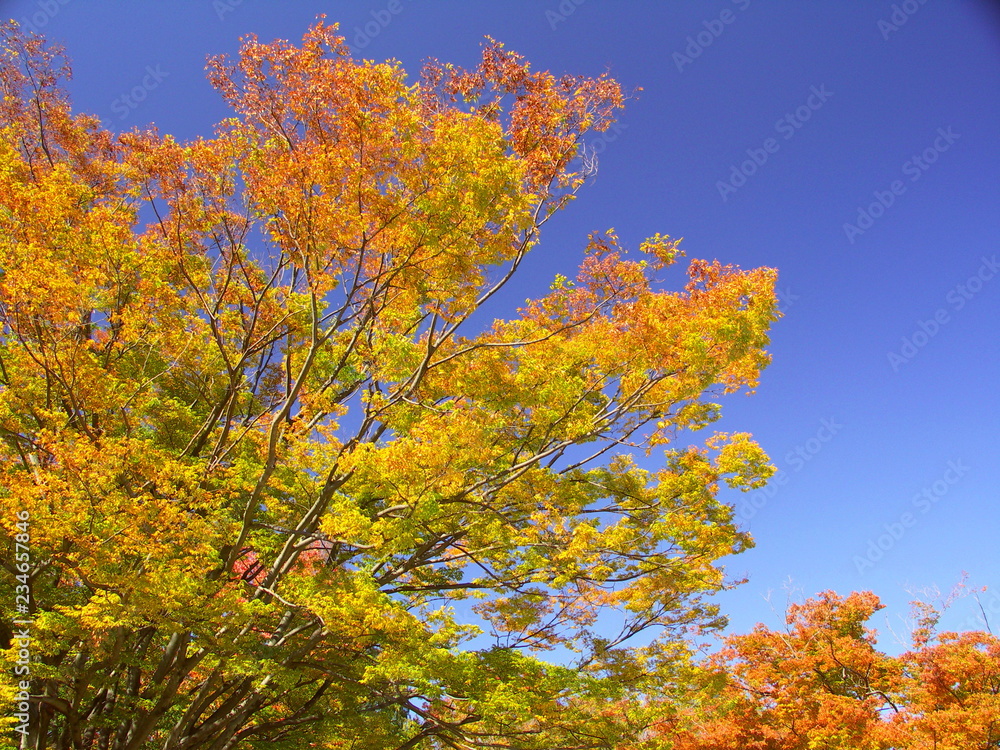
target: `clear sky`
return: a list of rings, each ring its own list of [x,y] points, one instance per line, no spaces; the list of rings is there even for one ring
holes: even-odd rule
[[[772,361],[755,396],[724,399],[722,429],[752,431],[781,471],[769,489],[729,495],[758,547],[727,562],[729,571],[750,581],[719,599],[735,630],[779,622],[790,584],[793,599],[825,590],[874,590],[889,607],[873,624],[904,634],[910,592],[937,585],[945,593],[967,573],[969,586],[988,586],[980,601],[1000,633],[1000,126],[1000,5],[956,0],[613,2],[609,0],[295,2],[176,0],[166,3],[81,0],[0,0],[0,12],[66,45],[75,70],[71,91],[76,110],[96,113],[116,131],[152,123],[183,140],[206,134],[229,112],[203,76],[206,55],[236,52],[241,34],[297,40],[319,12],[336,21],[359,56],[397,59],[414,75],[425,57],[474,66],[484,36],[490,34],[543,70],[595,76],[607,70],[634,94],[615,130],[591,142],[599,154],[599,174],[574,203],[550,223],[510,303],[544,292],[555,273],[573,274],[588,232],[614,227],[627,246],[657,232],[683,237],[686,254],[749,267],[778,267],[785,317],[773,327]],[[942,624],[958,629],[982,627],[977,604],[968,596],[956,602]]]

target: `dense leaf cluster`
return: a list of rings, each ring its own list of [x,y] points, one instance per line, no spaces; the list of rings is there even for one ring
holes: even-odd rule
[[[353,60],[335,28],[319,22],[296,44],[245,39],[238,60],[213,59],[209,78],[234,111],[212,137],[184,143],[153,131],[112,135],[95,118],[72,113],[59,79],[69,74],[58,51],[5,25],[0,60],[0,522],[5,545],[17,535],[16,512],[31,515],[31,560],[27,577],[33,622],[30,732],[23,747],[115,750],[324,746],[345,748],[610,747],[648,727],[607,707],[669,692],[687,628],[718,626],[718,611],[703,597],[727,585],[718,560],[750,544],[716,494],[720,483],[759,487],[772,469],[747,434],[716,434],[695,448],[677,445],[678,432],[704,427],[719,415],[712,395],[755,386],[775,309],[773,269],[745,271],[696,260],[684,291],[659,291],[653,275],[677,260],[677,242],[657,234],[629,256],[611,232],[593,235],[576,279],[556,278],[549,294],[488,325],[476,313],[516,276],[543,223],[585,183],[577,157],[585,133],[607,129],[623,98],[615,81],[534,73],[522,59],[491,41],[473,71],[430,62],[415,83],[395,64]],[[4,560],[0,601],[9,616],[19,569]],[[645,470],[629,454],[660,446],[661,468]],[[539,653],[559,646],[577,652],[558,667]],[[618,611],[619,634],[597,625],[607,611]],[[648,629],[657,635],[650,645],[631,647],[628,639]]]

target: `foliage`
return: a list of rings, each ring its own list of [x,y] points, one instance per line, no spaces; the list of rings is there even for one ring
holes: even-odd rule
[[[923,605],[911,649],[895,658],[876,649],[876,632],[864,624],[882,605],[872,592],[854,593],[844,598],[827,591],[817,598],[790,608],[784,633],[759,625],[750,633],[726,637],[724,647],[705,661],[691,686],[699,690],[699,698],[661,715],[653,746],[680,750],[993,750],[1000,747],[1000,640],[989,633],[934,633],[937,611]]]
[[[679,447],[678,435],[715,421],[713,394],[755,386],[775,309],[774,273],[694,260],[683,292],[659,291],[653,278],[679,255],[676,241],[657,234],[631,260],[611,232],[593,234],[576,279],[557,278],[548,294],[490,325],[484,307],[515,276],[548,218],[570,201],[586,177],[574,167],[585,133],[606,130],[624,99],[615,81],[534,73],[522,59],[491,40],[473,71],[431,61],[413,84],[397,64],[352,60],[335,27],[318,22],[298,45],[245,38],[238,61],[212,60],[209,78],[235,112],[212,137],[184,143],[151,131],[112,136],[92,117],[72,113],[60,80],[69,74],[60,52],[5,25],[0,60],[0,476],[3,543],[13,547],[16,512],[31,514],[32,748],[55,748],[414,747],[608,748],[644,732],[643,701],[683,667],[685,630],[723,622],[705,596],[727,585],[718,560],[751,544],[716,495],[720,479],[738,487],[760,486],[772,469],[746,434],[716,434],[700,447]],[[5,560],[0,593],[9,620],[17,569]],[[642,469],[627,451],[664,449],[661,469]],[[568,666],[547,663],[539,652],[557,647],[577,652]],[[610,637],[598,617],[618,611],[622,633]],[[659,635],[650,646],[629,647],[627,639],[649,629]],[[625,719],[607,708],[631,704]]]

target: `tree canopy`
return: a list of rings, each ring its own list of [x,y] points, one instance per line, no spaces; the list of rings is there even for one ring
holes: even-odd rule
[[[691,260],[684,289],[664,291],[659,275],[682,255],[675,239],[659,234],[626,252],[612,230],[592,233],[578,271],[554,278],[549,293],[490,321],[498,291],[516,281],[527,252],[541,252],[539,228],[586,183],[579,155],[585,133],[608,129],[625,97],[616,81],[533,72],[522,58],[490,40],[474,70],[430,61],[413,82],[397,64],[353,60],[336,27],[318,21],[298,44],[244,39],[238,60],[211,59],[209,78],[234,111],[211,136],[184,143],[155,131],[108,132],[95,117],[73,112],[62,84],[70,72],[60,50],[4,25],[0,60],[0,528],[10,549],[30,517],[30,562],[2,561],[3,646],[11,646],[17,617],[31,620],[30,720],[21,747],[117,750],[322,746],[334,748],[608,748],[651,736],[637,711],[675,684],[673,672],[688,661],[685,633],[724,622],[707,596],[728,584],[718,560],[751,544],[717,494],[720,484],[759,487],[773,470],[749,434],[714,433],[693,447],[680,442],[719,417],[715,396],[756,386],[775,309],[775,271]],[[31,591],[28,612],[13,610],[18,585]],[[657,469],[632,455],[656,451]],[[572,657],[545,660],[551,649],[569,650]],[[617,633],[600,616],[616,611]]]
[[[690,689],[698,696],[658,720],[653,747],[685,750],[994,750],[1000,746],[1000,640],[990,632],[936,632],[940,612],[932,606],[917,603],[911,648],[895,657],[876,648],[877,632],[865,624],[883,606],[872,592],[852,593],[844,598],[829,590],[814,599],[789,607],[783,632],[759,625],[750,633],[726,637],[724,647],[703,661],[691,675]]]

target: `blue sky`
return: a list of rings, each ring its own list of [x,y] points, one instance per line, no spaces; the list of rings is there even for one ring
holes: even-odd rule
[[[511,302],[544,292],[555,273],[573,274],[588,232],[613,227],[631,247],[655,231],[683,237],[686,254],[742,265],[778,267],[785,317],[773,327],[772,361],[755,396],[724,399],[722,429],[751,431],[782,472],[767,490],[728,495],[758,547],[728,562],[728,571],[750,582],[719,599],[735,631],[779,620],[791,587],[793,600],[824,590],[874,590],[889,607],[872,624],[903,634],[911,592],[935,585],[945,593],[967,572],[969,585],[990,587],[980,601],[1000,630],[1000,440],[1000,12],[995,4],[960,0],[837,2],[541,0],[537,2],[382,0],[362,2],[195,0],[153,4],[67,0],[6,0],[0,12],[66,45],[76,74],[70,88],[76,110],[98,113],[110,129],[125,130],[151,123],[183,140],[206,134],[229,112],[203,76],[206,55],[236,52],[241,34],[298,39],[319,12],[337,22],[360,57],[399,59],[412,74],[426,57],[472,66],[485,35],[492,35],[544,70],[595,76],[607,70],[634,94],[615,129],[590,143],[599,152],[599,174],[572,206],[550,222]],[[942,624],[959,629],[981,627],[978,604],[968,597],[955,602]]]

